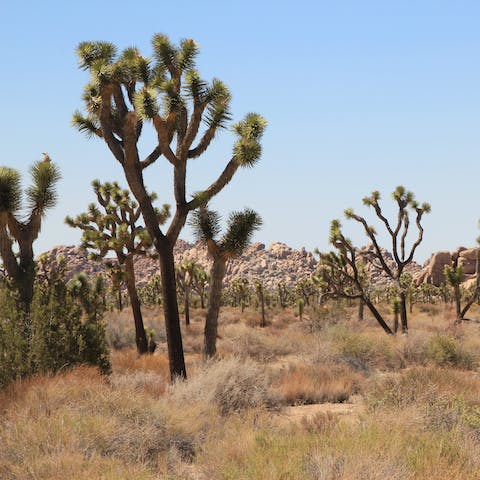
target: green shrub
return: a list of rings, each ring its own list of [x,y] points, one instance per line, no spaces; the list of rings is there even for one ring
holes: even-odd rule
[[[0,285],[0,388],[17,379],[36,372],[54,372],[80,364],[96,365],[104,373],[111,371],[106,344],[104,326],[102,320],[104,309],[102,281],[94,280],[91,285],[85,278],[77,278],[68,284],[61,278],[49,278],[53,281],[38,282],[35,286],[34,297],[28,313],[18,309],[17,298],[14,291],[6,284]]]
[[[17,308],[18,301],[15,295],[3,286],[0,289],[0,303],[1,307],[0,312],[0,388],[28,373],[29,369],[27,335],[27,324],[24,313]]]
[[[53,372],[68,367],[79,364],[86,364],[98,366],[103,373],[109,372],[110,367],[105,339],[105,330],[102,320],[103,310],[101,299],[103,292],[102,287],[97,279],[90,285],[84,276],[75,276],[68,286],[63,280],[57,281],[52,285],[38,285],[35,292],[30,316],[32,325],[31,346],[32,363],[35,370],[44,372],[49,371]]]
[[[465,369],[474,369],[476,366],[476,359],[469,353],[462,349],[457,339],[448,335],[436,335],[429,340],[427,347],[427,358],[440,366],[452,366]]]

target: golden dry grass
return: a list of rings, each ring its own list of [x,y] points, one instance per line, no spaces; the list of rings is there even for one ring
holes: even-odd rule
[[[7,480],[76,478],[81,479],[134,479],[205,480],[248,479],[375,480],[480,479],[480,379],[477,366],[480,347],[478,324],[468,323],[454,327],[449,311],[441,305],[428,306],[416,305],[408,336],[387,337],[370,317],[358,323],[353,309],[307,312],[302,323],[291,311],[268,310],[269,324],[265,329],[257,326],[258,312],[227,308],[220,317],[219,359],[204,365],[201,355],[204,311],[193,310],[191,327],[182,326],[186,346],[189,380],[171,386],[159,310],[148,310],[145,322],[156,329],[159,348],[154,355],[138,357],[131,340],[121,339],[127,348],[111,351],[113,374],[105,378],[91,368],[82,367],[53,376],[38,376],[15,383],[0,394],[0,479]],[[367,407],[342,415],[327,410],[287,423],[279,405],[350,401],[351,395],[360,395]],[[126,311],[110,315],[110,328],[126,332],[134,325]]]

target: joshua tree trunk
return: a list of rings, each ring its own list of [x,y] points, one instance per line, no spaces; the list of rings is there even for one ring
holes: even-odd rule
[[[264,292],[263,287],[261,284],[258,290],[260,303],[261,309],[261,320],[260,327],[266,327],[265,307]],[[306,303],[307,303],[308,306],[308,300]]]
[[[216,355],[216,343],[218,327],[218,319],[221,303],[222,285],[226,267],[226,260],[220,256],[216,256],[214,259],[210,274],[211,278],[210,292],[204,332],[204,357],[207,359]]]
[[[358,320],[360,321],[364,320],[364,309],[365,303],[363,299],[361,297],[359,300],[358,316]]]
[[[386,323],[381,315],[370,300],[368,298],[364,298],[364,301],[366,305],[374,316],[375,318],[387,334],[393,334],[392,330],[391,329]]]
[[[118,307],[119,311],[122,312],[123,308],[122,295],[122,291],[120,285],[117,291],[118,299],[117,297]]]
[[[456,311],[456,320],[457,322],[461,321],[462,317],[461,310],[461,296],[460,285],[455,283],[454,288],[455,305]]]
[[[406,300],[406,296],[405,294],[402,290],[400,293],[400,309],[401,321],[402,333],[404,334],[408,333],[407,313]]]
[[[166,334],[168,347],[169,363],[171,379],[182,378],[187,379],[180,325],[180,320],[176,290],[176,276],[173,251],[175,241],[186,219],[187,212],[177,213],[176,217],[174,241],[169,240],[160,230],[157,217],[149,196],[145,188],[141,171],[136,166],[124,168],[129,187],[139,203],[146,226],[152,238],[156,250],[159,256],[162,284],[162,304],[164,312]]]
[[[394,327],[393,329],[394,333],[397,333],[399,324],[399,313],[400,312],[396,311],[394,313]]]
[[[128,293],[134,318],[136,344],[138,353],[141,355],[148,353],[148,343],[144,327],[140,303],[135,282],[135,275],[133,261],[133,256],[128,255],[125,262],[126,282]]]
[[[176,285],[173,246],[167,246],[163,248],[157,248],[160,260],[162,283],[162,301],[164,313],[169,360],[170,372],[172,379],[179,377],[186,379],[186,370],[184,358],[182,340],[176,291]]]
[[[189,304],[190,288],[187,286],[186,285],[184,294],[185,294],[184,306],[185,316],[185,323],[188,327],[190,324],[190,319]]]

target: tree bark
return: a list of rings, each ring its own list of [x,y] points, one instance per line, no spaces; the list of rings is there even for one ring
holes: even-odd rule
[[[407,309],[406,304],[406,296],[405,294],[402,290],[400,293],[400,309],[401,323],[402,333],[404,334],[408,333]]]
[[[222,284],[226,268],[226,261],[220,256],[213,257],[214,258],[210,273],[211,277],[210,292],[206,317],[204,335],[204,359],[213,358],[216,354],[216,343],[218,328],[218,319],[221,303]]]
[[[263,286],[259,286],[261,287],[258,290],[260,303],[261,309],[261,320],[260,327],[266,327],[265,307],[264,293]],[[308,301],[306,303],[308,306]]]
[[[185,318],[185,322],[186,326],[190,326],[190,317],[189,304],[190,290],[189,286],[185,286],[184,295],[185,295],[184,304]]]
[[[133,256],[128,255],[125,262],[127,291],[130,299],[132,311],[134,317],[135,333],[136,344],[138,353],[141,355],[148,353],[148,343],[144,327],[140,303],[135,282],[135,275],[133,261]]]
[[[359,322],[364,320],[364,309],[365,303],[363,299],[361,297],[359,300],[358,317]]]
[[[162,281],[162,295],[168,350],[169,361],[171,380],[179,378],[187,379],[182,340],[176,291],[176,280],[173,250],[173,245],[163,244],[161,247],[156,241],[156,248],[159,255]]]
[[[393,332],[390,327],[386,323],[381,315],[370,300],[368,298],[364,298],[365,303],[375,318],[387,334],[393,335]]]

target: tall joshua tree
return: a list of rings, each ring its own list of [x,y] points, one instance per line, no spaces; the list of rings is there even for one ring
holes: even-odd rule
[[[227,87],[216,78],[210,83],[204,82],[195,68],[198,46],[192,39],[183,39],[178,46],[173,45],[165,35],[157,34],[153,37],[153,59],[143,57],[136,48],[128,48],[118,55],[114,45],[106,42],[82,42],[77,49],[80,68],[90,71],[91,77],[83,96],[87,114],[75,112],[72,123],[81,131],[103,140],[122,167],[130,189],[138,202],[146,225],[159,256],[162,281],[162,290],[171,377],[186,376],[176,291],[173,249],[189,213],[207,202],[227,185],[239,167],[252,167],[261,156],[260,142],[266,123],[261,116],[251,113],[233,127],[237,136],[232,155],[224,169],[209,186],[189,199],[186,188],[187,168],[189,161],[197,158],[205,152],[218,131],[225,127],[230,117],[229,106],[231,97]],[[143,172],[158,160],[162,155],[173,169],[174,215],[167,229],[161,229],[144,183]],[[144,122],[151,122],[157,138],[156,145],[141,159],[138,145]]]
[[[421,223],[423,215],[430,212],[430,205],[426,203],[420,204],[416,201],[412,192],[408,191],[402,186],[398,186],[391,196],[397,204],[398,209],[396,221],[391,223],[385,216],[379,203],[380,193],[376,190],[369,196],[362,199],[365,206],[373,208],[377,217],[384,225],[391,239],[391,250],[394,261],[394,265],[389,265],[385,256],[379,245],[375,228],[367,223],[365,218],[356,214],[352,209],[347,209],[344,214],[348,219],[352,219],[360,223],[373,245],[373,249],[369,254],[374,266],[384,271],[394,282],[399,291],[400,305],[400,313],[402,332],[407,333],[408,327],[406,301],[407,294],[401,283],[401,278],[406,266],[412,262],[416,250],[423,238],[424,229]],[[410,214],[414,214],[417,231],[417,236],[408,249],[407,242],[410,224]]]
[[[25,219],[19,219],[22,212],[22,194],[20,174],[17,170],[7,167],[0,167],[0,252],[6,273],[18,291],[23,308],[28,312],[33,296],[33,288],[35,273],[35,266],[33,244],[37,238],[41,229],[42,221],[47,211],[55,205],[57,199],[56,186],[60,178],[60,173],[57,167],[52,163],[48,154],[44,154],[43,161],[36,161],[30,169],[32,184],[26,191],[28,213]],[[15,254],[18,247],[18,255]]]
[[[148,352],[148,343],[144,327],[140,304],[135,281],[134,259],[135,255],[146,255],[148,250],[152,245],[151,237],[145,227],[138,225],[141,212],[136,202],[130,198],[130,192],[121,188],[116,182],[102,184],[97,180],[93,180],[92,185],[98,201],[104,212],[94,203],[90,204],[87,212],[80,215],[75,218],[67,217],[65,221],[70,226],[79,228],[83,231],[82,238],[82,247],[91,251],[90,257],[97,260],[102,259],[110,252],[114,252],[118,261],[118,265],[124,276],[134,319],[137,351],[140,355]],[[164,205],[162,209],[154,209],[159,224],[163,224],[169,216],[169,205]],[[155,200],[156,196],[152,193],[150,197],[151,201]]]
[[[209,358],[215,356],[218,325],[218,318],[220,309],[223,279],[225,275],[227,262],[240,256],[249,244],[254,231],[260,228],[262,221],[259,215],[251,209],[246,209],[241,212],[232,212],[229,217],[226,231],[221,239],[217,239],[220,232],[220,217],[218,213],[205,208],[201,208],[192,215],[191,224],[197,239],[206,244],[208,252],[213,261],[210,273],[210,291],[204,331],[204,357]]]

